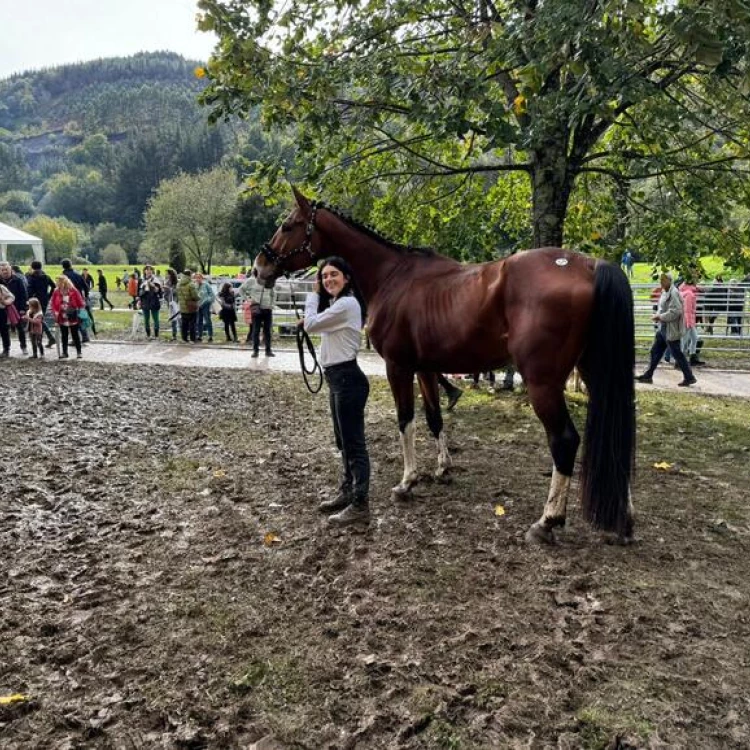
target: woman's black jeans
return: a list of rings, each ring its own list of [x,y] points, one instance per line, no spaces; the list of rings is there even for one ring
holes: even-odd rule
[[[351,492],[355,504],[367,501],[369,492],[370,462],[366,442],[364,424],[364,410],[369,394],[369,382],[355,360],[325,367],[325,376],[330,392],[330,404],[336,444],[342,455],[343,470],[342,491]]]
[[[197,312],[181,312],[180,316],[181,330],[181,335],[183,342],[187,342],[189,340],[195,343],[197,338],[196,333],[196,320]]]
[[[258,312],[253,315],[252,322],[252,334],[253,350],[256,354],[259,350],[261,324],[263,328],[263,336],[267,355],[271,350],[272,320],[272,309],[261,308]]]
[[[60,326],[62,350],[62,354],[67,357],[68,356],[69,342],[69,333],[73,341],[77,354],[81,355],[81,345],[80,326],[77,322],[75,325],[68,326],[62,325]]]

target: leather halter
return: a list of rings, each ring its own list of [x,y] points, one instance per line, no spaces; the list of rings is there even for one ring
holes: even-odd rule
[[[317,202],[313,201],[311,204],[311,215],[306,227],[305,238],[301,246],[282,256],[274,250],[269,243],[265,243],[259,252],[274,266],[276,270],[286,274],[289,272],[284,269],[285,262],[297,255],[306,253],[309,257],[311,266],[316,259],[311,246],[312,237],[315,227],[315,220],[318,207]]]

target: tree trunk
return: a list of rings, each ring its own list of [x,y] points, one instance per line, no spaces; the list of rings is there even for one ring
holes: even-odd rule
[[[628,191],[629,186],[627,182],[623,180],[618,180],[614,189],[614,200],[616,217],[615,234],[615,239],[617,246],[615,249],[616,256],[609,258],[614,261],[619,261],[619,256],[625,246],[629,224]]]
[[[573,184],[574,174],[570,168],[564,142],[548,141],[543,148],[532,151],[530,155],[531,166],[533,238],[534,247],[543,247],[548,246],[563,247],[564,223]]]

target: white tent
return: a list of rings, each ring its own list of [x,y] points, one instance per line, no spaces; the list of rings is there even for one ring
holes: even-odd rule
[[[45,262],[45,254],[42,239],[0,222],[0,260],[7,261],[7,247],[10,245],[31,245],[35,260]]]

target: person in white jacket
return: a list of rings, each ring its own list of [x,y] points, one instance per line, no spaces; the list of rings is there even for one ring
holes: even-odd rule
[[[336,444],[341,453],[343,472],[337,497],[320,503],[321,512],[332,513],[327,521],[333,525],[368,524],[370,519],[369,502],[370,463],[365,434],[364,410],[369,394],[369,381],[358,365],[356,357],[360,347],[361,331],[365,317],[363,307],[357,298],[351,268],[343,258],[330,257],[320,265],[314,291],[307,295],[304,318],[300,323],[308,333],[316,333],[321,335],[320,361],[330,393],[330,406]]]

